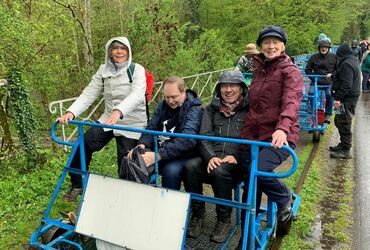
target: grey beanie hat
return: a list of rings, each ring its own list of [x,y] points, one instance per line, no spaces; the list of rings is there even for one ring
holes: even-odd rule
[[[325,35],[327,34],[321,33],[320,34],[317,42],[319,47],[329,47],[330,49],[331,45],[331,40],[330,38]]]
[[[229,71],[223,71],[220,76],[218,81],[217,84],[226,83],[232,83],[236,84],[240,83],[244,83],[244,78],[241,72],[239,71],[227,70]]]

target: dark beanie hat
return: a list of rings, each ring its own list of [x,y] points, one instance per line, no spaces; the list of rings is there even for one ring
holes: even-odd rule
[[[287,41],[287,36],[283,28],[276,26],[271,25],[261,30],[259,34],[256,42],[259,47],[263,39],[264,38],[269,36],[272,37],[276,37],[280,38],[283,42],[285,45]]]

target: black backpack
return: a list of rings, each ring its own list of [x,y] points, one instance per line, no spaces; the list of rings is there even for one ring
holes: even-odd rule
[[[119,178],[137,182],[140,183],[145,183],[145,184],[150,182],[151,174],[153,173],[154,169],[154,165],[147,167],[141,155],[141,154],[145,153],[145,149],[144,149],[140,147],[134,147],[133,151],[131,159],[130,159],[126,156],[124,157],[121,165],[118,170],[118,172]]]

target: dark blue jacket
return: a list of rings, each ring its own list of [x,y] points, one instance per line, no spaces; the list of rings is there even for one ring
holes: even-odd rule
[[[200,129],[200,125],[202,118],[203,111],[200,100],[195,92],[191,90],[187,90],[186,93],[187,96],[178,113],[178,118],[176,119],[175,130],[166,132],[190,134],[198,134]],[[160,145],[158,152],[161,156],[161,160],[171,160],[178,157],[186,155],[192,149],[193,149],[197,142],[195,139],[191,139],[172,137]],[[173,111],[165,101],[161,101],[158,105],[149,123],[146,128],[148,130],[163,131],[164,123],[165,122],[172,118]],[[139,140],[139,144],[144,144],[146,148],[154,149],[154,145],[153,136],[148,134],[142,134]]]

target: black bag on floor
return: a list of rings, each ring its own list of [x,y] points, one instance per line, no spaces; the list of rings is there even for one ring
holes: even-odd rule
[[[141,155],[145,153],[145,149],[144,149],[140,147],[134,147],[131,159],[128,159],[127,155],[124,158],[121,165],[118,170],[118,172],[119,178],[134,181],[140,183],[149,183],[151,174],[154,170],[154,166],[146,167],[146,165]]]

